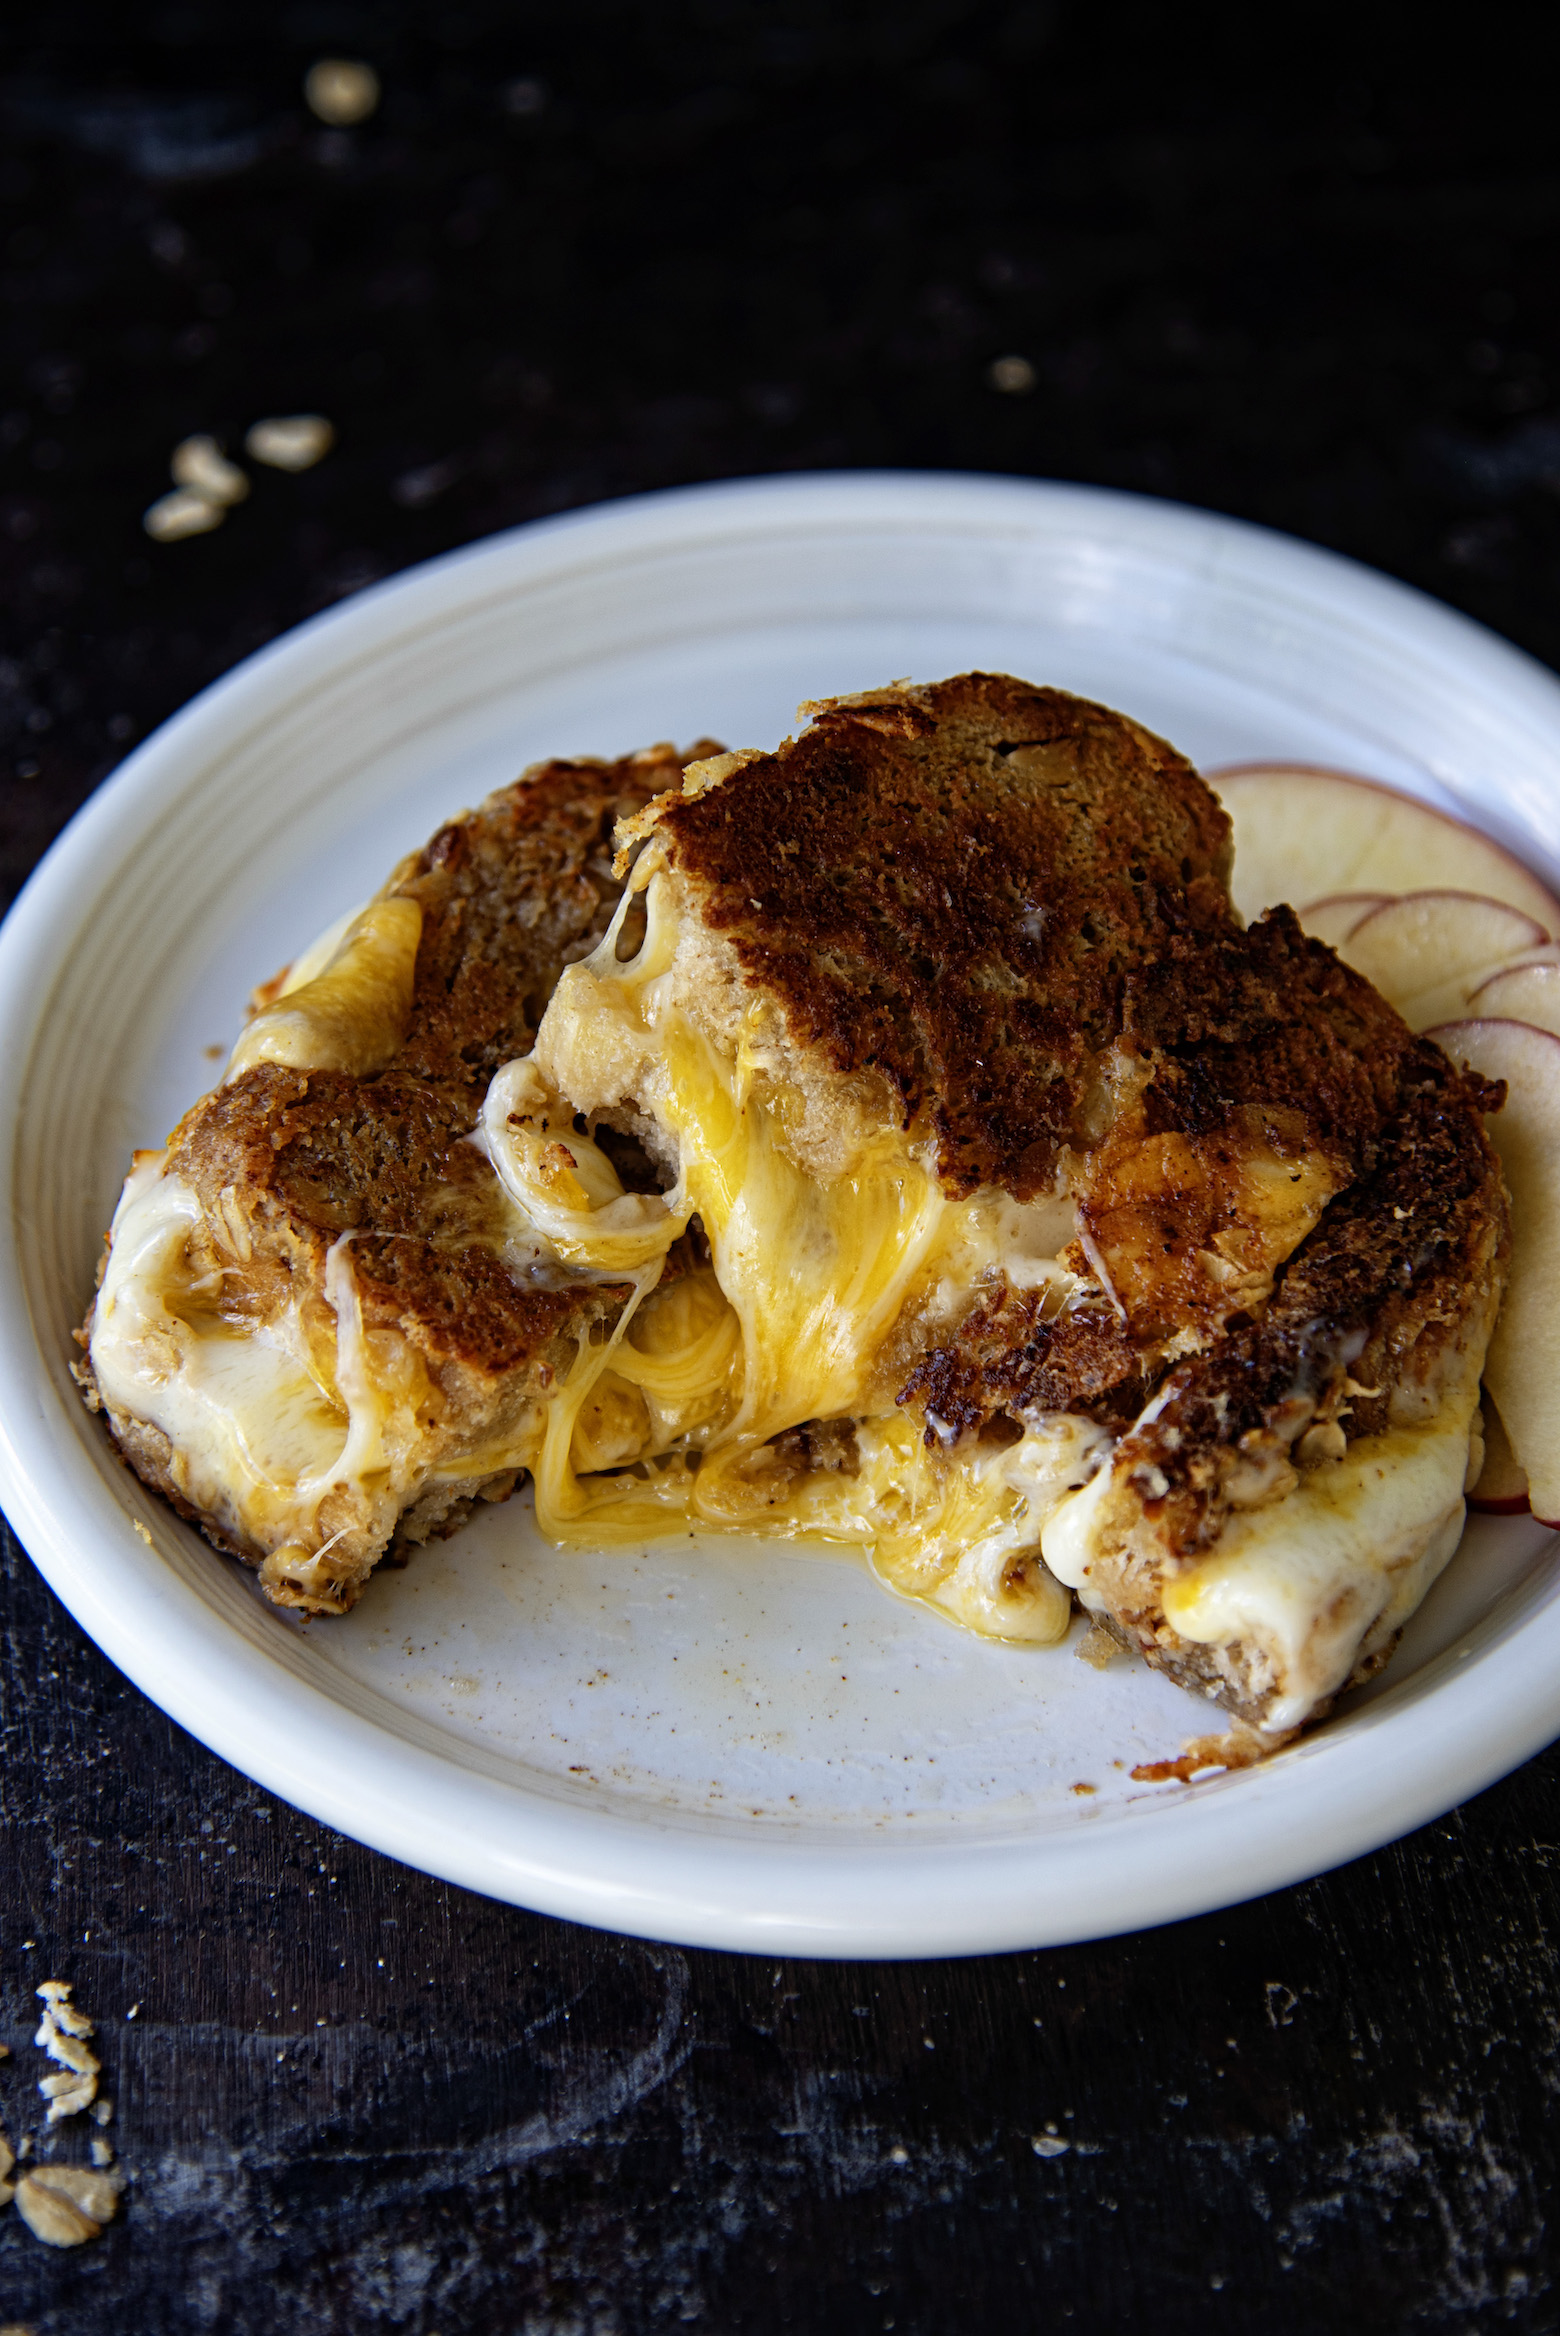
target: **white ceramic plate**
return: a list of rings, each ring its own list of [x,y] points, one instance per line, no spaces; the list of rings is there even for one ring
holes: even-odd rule
[[[1434,1816],[1530,1755],[1560,1727],[1560,1574],[1554,1538],[1529,1521],[1477,1520],[1384,1679],[1316,1734],[1256,1772],[1144,1788],[1128,1772],[1210,1725],[1208,1708],[1126,1660],[1099,1674],[1059,1651],[986,1645],[883,1591],[852,1561],[721,1540],[598,1557],[550,1551],[517,1501],[374,1583],[352,1616],[304,1628],[276,1611],[123,1469],[66,1374],[100,1242],[132,1144],[156,1142],[206,1083],[250,985],[366,892],[441,820],[540,756],[718,734],[734,745],[776,742],[801,698],[986,665],[1101,697],[1165,733],[1206,766],[1267,757],[1351,767],[1464,811],[1560,879],[1560,685],[1518,653],[1449,611],[1338,559],[1233,522],[1126,496],[990,479],[860,475],[741,484],[640,499],[515,532],[370,591],[247,662],[132,755],[50,853],[0,933],[4,1218],[0,1260],[0,1501],[54,1588],[106,1652],[173,1717],[261,1783],[348,1833],[432,1873],[552,1913],[680,1942],[837,1956],[986,1951],[1098,1935],[1211,1908],[1317,1872]]]

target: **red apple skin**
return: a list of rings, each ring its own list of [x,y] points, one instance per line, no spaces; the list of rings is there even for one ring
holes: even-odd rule
[[[1310,902],[1296,912],[1309,933],[1313,931],[1313,920],[1320,922],[1327,912],[1355,910],[1352,920],[1342,920],[1342,936],[1346,941],[1365,916],[1386,905],[1395,896],[1376,892],[1357,892],[1326,895]]]
[[[1552,935],[1529,914],[1491,896],[1444,887],[1427,887],[1388,897],[1377,906],[1366,909],[1347,937],[1352,941],[1359,937],[1362,927],[1373,919],[1408,903],[1429,900],[1465,903],[1481,909],[1494,908],[1517,924],[1524,925],[1529,929],[1523,938],[1514,938],[1513,955],[1536,948],[1550,941]]]
[[[1513,852],[1477,828],[1416,797],[1409,797],[1406,790],[1340,768],[1273,758],[1212,767],[1201,774],[1216,794],[1220,780],[1280,772],[1289,772],[1346,783],[1380,795],[1414,802],[1416,807],[1453,830],[1479,834],[1481,842],[1499,852],[1536,889],[1547,896],[1551,912],[1550,929],[1560,934],[1560,898]]]
[[[1319,896],[1297,909],[1296,913],[1303,916],[1321,909],[1358,903],[1361,916],[1370,909],[1384,905],[1389,900],[1400,896],[1373,890],[1340,892]]]
[[[1471,1492],[1467,1497],[1467,1507],[1476,1513],[1498,1515],[1530,1514],[1530,1505],[1527,1495],[1521,1494],[1495,1497],[1481,1496]],[[1540,1519],[1541,1523],[1548,1525],[1550,1521]],[[1560,1529],[1551,1525],[1550,1529]]]
[[[1498,1001],[1493,999],[1481,1008],[1478,1003],[1494,985],[1516,973],[1535,973],[1560,984],[1560,962],[1541,960],[1529,956],[1501,966],[1491,973],[1469,994],[1469,1009],[1477,1009],[1479,1018],[1507,1018],[1495,1012]]]

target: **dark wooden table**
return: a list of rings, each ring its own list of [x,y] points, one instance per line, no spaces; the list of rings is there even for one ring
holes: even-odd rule
[[[625,490],[763,470],[896,463],[1062,475],[1156,491],[1282,525],[1412,579],[1560,662],[1560,160],[1552,125],[1556,24],[1533,10],[1426,17],[1076,4],[492,5],[104,10],[58,2],[0,56],[4,322],[0,870],[8,893],[126,747],[251,648],[379,575],[500,526]],[[5,1544],[0,2122],[15,2138],[33,2115],[32,1986],[62,1975],[99,2016],[129,2204],[96,2245],[54,2254],[0,2216],[0,2317],[48,2336],[381,2336],[630,2336],[648,2330],[1552,2330],[1560,2319],[1550,2229],[1560,2064],[1555,1753],[1435,1825],[1347,1870],[1233,1912],[1102,1945],[941,1965],[779,1965],[615,1940],[485,1902],[397,1868],[276,1803],[178,1732],[102,1659],[9,1541]],[[161,546],[139,528],[177,438],[307,408],[336,421],[340,449],[302,478],[269,473],[221,532]],[[323,52],[372,58],[385,99],[363,127],[326,129],[299,102],[303,71]]]

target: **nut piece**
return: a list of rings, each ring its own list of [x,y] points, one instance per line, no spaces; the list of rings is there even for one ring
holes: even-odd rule
[[[290,416],[268,417],[257,421],[246,434],[245,448],[250,457],[261,464],[291,472],[300,472],[314,465],[328,453],[336,440],[333,425],[323,416],[308,413]]]
[[[360,61],[326,58],[314,63],[305,78],[304,93],[307,104],[318,119],[333,127],[349,127],[370,117],[377,108],[381,95],[379,77],[370,65]]]
[[[116,2213],[122,2184],[119,2173],[74,2166],[54,2165],[30,2170],[16,2186],[15,2202],[23,2219],[36,2237],[54,2247],[71,2247],[96,2237]]]
[[[169,542],[212,530],[221,525],[225,516],[225,507],[210,501],[203,495],[187,489],[178,489],[159,498],[143,514],[143,530],[156,541]]]
[[[226,507],[242,501],[250,493],[250,482],[240,468],[227,459],[216,439],[208,434],[197,434],[183,440],[175,448],[170,460],[170,472],[177,486],[192,490],[209,502]]]

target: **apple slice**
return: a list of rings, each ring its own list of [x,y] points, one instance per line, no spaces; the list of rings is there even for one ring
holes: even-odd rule
[[[1386,904],[1392,895],[1372,892],[1335,893],[1312,902],[1298,911],[1302,925],[1307,933],[1338,949],[1367,913]]]
[[[1531,1507],[1540,1520],[1560,1529],[1560,1037],[1519,1021],[1472,1019],[1440,1025],[1428,1032],[1455,1061],[1509,1085],[1506,1105],[1488,1124],[1500,1155],[1512,1201],[1512,1254],[1506,1295],[1486,1359],[1484,1378],[1528,1482]]]
[[[1467,1496],[1469,1508],[1482,1513],[1507,1514],[1527,1513],[1530,1506],[1527,1476],[1516,1458],[1493,1398],[1486,1387],[1480,1396],[1484,1430],[1484,1460],[1479,1477]]]
[[[1560,931],[1560,902],[1539,879],[1495,841],[1413,798],[1348,773],[1283,764],[1251,764],[1213,770],[1205,775],[1232,818],[1235,834],[1234,900],[1247,921],[1277,902],[1314,901],[1346,891],[1397,892],[1454,886],[1480,892],[1526,912],[1549,931]]]
[[[1416,1030],[1464,1015],[1471,992],[1483,979],[1523,951],[1548,941],[1548,933],[1524,912],[1496,900],[1458,891],[1434,890],[1406,894],[1366,913],[1340,946],[1339,954],[1374,984]]]
[[[1521,1021],[1560,1036],[1560,962],[1541,962],[1507,966],[1486,977],[1470,994],[1468,1004],[1477,1016]]]

